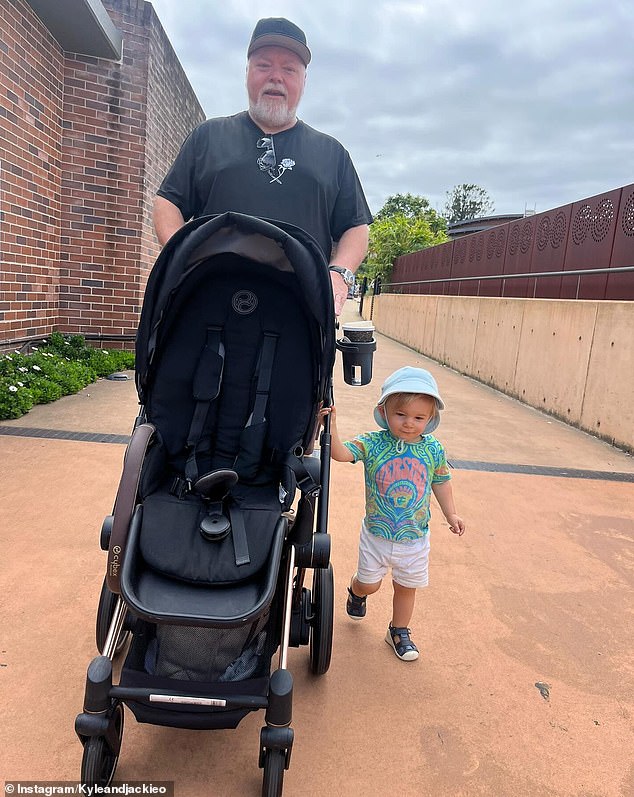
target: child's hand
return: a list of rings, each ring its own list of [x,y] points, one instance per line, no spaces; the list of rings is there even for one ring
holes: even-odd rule
[[[325,418],[329,415],[331,419],[330,429],[331,443],[331,456],[335,461],[342,462],[354,462],[354,457],[350,450],[342,443],[337,429],[336,418],[336,410],[334,405],[330,407],[321,407],[319,411],[319,419],[322,425],[324,425]]]
[[[333,423],[337,422],[336,421],[336,410],[334,406],[328,407],[324,407],[320,408],[318,415],[320,422],[323,426],[326,415],[330,415]]]
[[[465,524],[462,518],[456,514],[451,514],[446,518],[449,524],[450,531],[455,534],[459,536],[463,536],[465,529]]]

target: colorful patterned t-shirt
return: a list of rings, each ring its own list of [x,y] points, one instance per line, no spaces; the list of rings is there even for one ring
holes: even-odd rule
[[[420,538],[427,534],[430,515],[431,484],[445,482],[451,478],[442,444],[433,435],[426,435],[418,442],[404,444],[386,430],[363,433],[344,444],[352,454],[355,462],[364,461],[366,507],[365,524],[368,531],[376,536],[397,542],[409,542]]]

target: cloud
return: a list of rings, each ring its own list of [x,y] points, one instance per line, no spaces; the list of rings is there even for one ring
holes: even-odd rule
[[[153,5],[208,116],[234,113],[245,108],[244,71],[247,45],[256,20],[264,16],[288,16],[306,31],[313,58],[299,116],[309,124],[337,137],[352,154],[372,209],[377,212],[390,194],[409,192],[426,196],[435,208],[442,209],[447,191],[460,182],[475,183],[486,189],[500,213],[524,212],[525,206],[541,211],[632,182],[631,133],[634,121],[634,77],[630,52],[634,12],[626,0],[606,0],[601,5],[589,0],[529,0],[512,4],[502,0],[372,0],[342,0],[257,2],[245,0],[224,4],[184,0],[154,0]]]

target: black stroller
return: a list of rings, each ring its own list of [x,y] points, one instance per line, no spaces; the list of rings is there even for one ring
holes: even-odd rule
[[[299,229],[234,213],[192,221],[171,239],[154,266],[146,290],[136,346],[136,382],[141,408],[126,454],[113,514],[104,520],[100,547],[108,552],[106,575],[98,607],[96,637],[100,654],[89,664],[83,710],[74,726],[83,746],[81,781],[89,785],[108,785],[114,776],[122,740],[125,703],[139,722],[193,729],[234,728],[250,711],[266,710],[260,736],[259,766],[264,769],[262,795],[280,795],[293,744],[292,715],[293,678],[287,667],[288,646],[309,645],[311,671],[320,676],[330,665],[333,622],[333,575],[328,532],[329,425],[322,431],[320,457],[311,453],[320,403],[329,401],[335,352],[335,329],[329,272],[318,246]],[[113,659],[128,647],[118,686],[113,683]],[[307,569],[313,570],[311,589],[304,584]]]

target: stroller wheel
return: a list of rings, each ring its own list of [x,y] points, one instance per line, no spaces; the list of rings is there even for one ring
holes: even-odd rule
[[[322,675],[329,669],[332,649],[334,601],[334,575],[331,563],[327,568],[314,569],[312,592],[312,611],[310,645],[310,663],[312,672],[317,675]]]
[[[274,749],[267,749],[264,755],[264,769],[262,793],[262,797],[281,797],[282,794],[286,755],[284,750]]]
[[[119,755],[118,750],[116,754],[109,746],[104,736],[95,736],[87,739],[83,749],[81,769],[81,785],[105,787],[109,785],[114,777]],[[122,704],[118,703],[115,708],[112,721],[120,743],[123,733],[124,712]]]
[[[98,605],[96,623],[96,643],[98,651],[102,654],[104,649],[106,640],[117,602],[117,595],[109,590],[105,577],[104,579]],[[124,628],[119,636],[115,650],[115,655],[119,655],[125,646],[129,636],[129,631]]]

